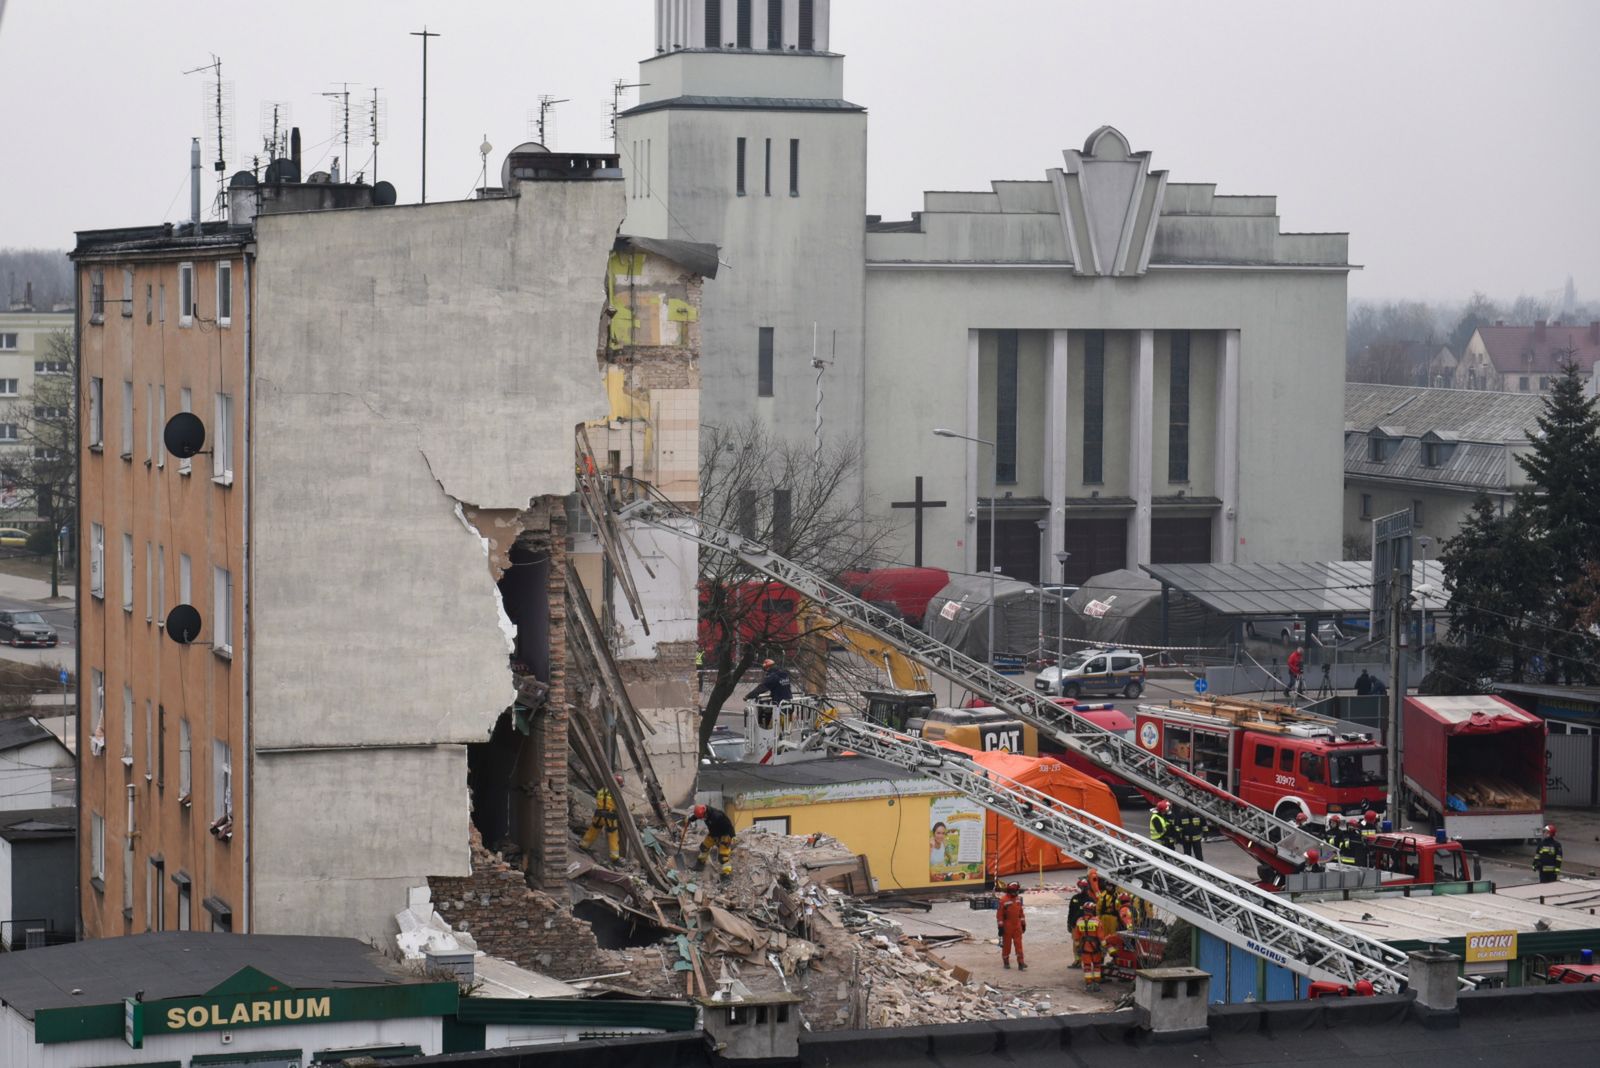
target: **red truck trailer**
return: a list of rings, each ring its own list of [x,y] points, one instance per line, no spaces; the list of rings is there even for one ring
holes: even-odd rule
[[[1451,838],[1467,840],[1536,839],[1545,820],[1546,740],[1544,721],[1493,695],[1406,697],[1403,708],[1403,781],[1405,806],[1414,819],[1428,819]]]

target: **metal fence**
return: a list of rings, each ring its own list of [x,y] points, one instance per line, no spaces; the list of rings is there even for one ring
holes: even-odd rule
[[[1554,806],[1581,807],[1600,807],[1600,734],[1552,734],[1547,737],[1547,804]]]

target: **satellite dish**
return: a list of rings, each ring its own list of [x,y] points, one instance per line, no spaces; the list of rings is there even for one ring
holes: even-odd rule
[[[393,205],[397,203],[397,193],[394,186],[386,181],[377,181],[372,188],[372,201],[374,205],[381,206]]]
[[[528,153],[544,153],[548,151],[545,145],[538,142],[529,141],[521,143],[512,149],[503,162],[500,172],[500,182],[501,188],[509,189],[511,182],[511,156]]]
[[[250,188],[256,186],[257,182],[253,173],[245,170],[241,170],[232,175],[229,181],[229,188]]]
[[[169,613],[166,620],[166,633],[170,639],[182,645],[192,644],[200,635],[202,620],[200,613],[193,606],[186,604],[177,604]]]
[[[306,184],[331,184],[331,173],[328,171],[315,171],[306,180]]]
[[[298,183],[300,179],[300,169],[293,159],[287,158],[279,158],[271,161],[265,170],[265,180],[269,183]]]
[[[187,459],[197,454],[205,446],[206,434],[204,425],[198,416],[190,412],[177,412],[167,423],[163,432],[163,441],[167,450],[179,459]]]

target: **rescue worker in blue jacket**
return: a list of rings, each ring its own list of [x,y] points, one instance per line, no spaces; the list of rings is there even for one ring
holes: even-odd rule
[[[769,658],[764,660],[762,664],[765,674],[760,684],[746,695],[745,700],[756,700],[764,695],[774,703],[789,701],[792,697],[792,688],[789,673]]]
[[[1558,881],[1561,871],[1563,854],[1562,847],[1556,837],[1556,827],[1551,824],[1542,827],[1542,837],[1537,845],[1533,861],[1533,867],[1541,883],[1548,883]]]

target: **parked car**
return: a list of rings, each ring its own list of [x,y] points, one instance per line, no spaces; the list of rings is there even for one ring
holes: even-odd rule
[[[1073,698],[1094,695],[1121,696],[1131,699],[1138,698],[1143,692],[1146,674],[1143,655],[1131,650],[1117,649],[1085,649],[1069,655],[1062,666],[1045,668],[1035,677],[1034,688],[1039,692]]]
[[[31,611],[0,611],[0,640],[11,646],[30,646],[55,647],[58,643],[58,635],[54,628],[44,621],[39,613]]]
[[[25,547],[29,537],[28,531],[13,527],[0,527],[0,547],[17,548]]]

